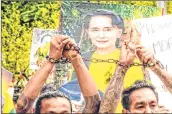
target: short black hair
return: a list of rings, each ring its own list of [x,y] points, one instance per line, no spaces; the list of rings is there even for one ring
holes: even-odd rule
[[[40,94],[41,94],[51,91],[56,91],[57,89],[55,87],[54,83],[51,83],[44,85],[41,90]]]
[[[158,102],[158,94],[155,90],[155,87],[151,84],[144,80],[137,80],[133,85],[128,88],[123,90],[122,95],[122,101],[121,101],[124,109],[125,108],[126,110],[130,110],[130,105],[131,103],[130,99],[131,101],[130,97],[132,92],[136,90],[144,88],[148,88],[152,90],[154,93],[157,99]]]
[[[86,15],[86,16],[84,20],[84,28],[87,29],[89,28],[89,23],[92,17],[97,16],[106,16],[111,18],[112,20],[112,25],[116,25],[118,28],[123,29],[124,29],[124,22],[120,15],[118,15],[111,11],[103,9],[96,9],[98,10],[93,10],[93,12]]]
[[[64,98],[65,98],[69,101],[71,109],[71,113],[72,111],[72,106],[71,102],[67,96],[63,93],[59,91],[53,91],[49,92],[46,92],[40,95],[37,100],[36,103],[35,110],[35,114],[40,114],[41,112],[40,113],[41,109],[41,103],[43,99],[57,98],[59,97]]]

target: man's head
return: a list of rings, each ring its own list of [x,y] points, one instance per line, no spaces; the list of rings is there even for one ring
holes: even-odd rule
[[[150,84],[149,84],[145,81],[136,81],[132,86],[124,90],[122,94],[122,101],[123,109],[123,113],[150,113],[157,112],[158,108],[159,108],[158,103],[158,94],[156,92],[154,87]]]
[[[117,15],[110,11],[106,10],[97,10],[86,16],[84,24],[84,28],[86,31],[93,44],[98,48],[109,48],[113,46],[115,46],[116,40],[116,38],[120,38],[122,31],[124,27],[124,23],[122,18],[118,15]]]
[[[41,94],[48,92],[52,91],[50,92],[55,91],[57,90],[55,85],[54,82],[52,83],[50,83],[43,86],[40,93]]]
[[[67,96],[66,96],[62,93],[59,91],[54,91],[52,92],[48,92],[44,93],[41,95],[39,97],[36,103],[35,113],[37,114],[44,113],[71,113],[72,111],[72,106],[70,101]]]

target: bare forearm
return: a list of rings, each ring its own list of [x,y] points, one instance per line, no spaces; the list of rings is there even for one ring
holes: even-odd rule
[[[86,104],[85,109],[84,107],[83,113],[98,113],[99,109],[100,102],[100,98],[99,94],[95,94],[97,95],[86,97],[84,97]]]
[[[79,83],[80,87],[82,92],[85,97],[92,96],[98,94],[98,89],[97,89],[93,79],[90,73],[84,63],[80,55],[77,56],[77,57],[72,60],[72,64],[75,70]]]
[[[114,112],[116,109],[118,102],[119,102],[123,87],[124,79],[125,74],[127,70],[125,68],[125,70],[118,66],[116,69],[116,70],[107,88],[103,98],[100,105],[100,109],[99,112],[102,113],[114,113]]]
[[[84,63],[80,55],[78,56],[74,59],[72,61],[73,66],[76,72],[80,87],[84,97],[86,104],[85,109],[84,107],[83,113],[97,113],[99,108],[100,101],[100,97],[98,91],[98,89],[97,89],[93,79]]]
[[[169,74],[165,69],[161,68],[161,66],[157,64],[153,67],[150,67],[150,68],[161,80],[165,85],[172,95],[172,75]]]
[[[52,69],[54,65],[55,64],[50,63],[52,62],[46,61],[43,65],[35,74],[31,79],[24,90],[23,93],[27,95],[28,97],[28,95],[32,98],[36,98],[40,91],[42,87],[45,83],[45,82],[48,77],[48,76]]]
[[[54,65],[51,63],[47,61],[48,62],[45,62],[41,68],[36,72],[27,85],[24,89],[21,95],[20,95],[16,105],[16,109],[17,113],[26,113],[32,105],[32,104],[38,95],[48,76],[52,69]]]

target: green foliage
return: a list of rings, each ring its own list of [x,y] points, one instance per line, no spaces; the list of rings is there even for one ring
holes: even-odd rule
[[[15,77],[16,75],[17,77],[20,72],[25,72],[28,77],[29,69],[29,63],[30,53],[32,38],[32,32],[34,27],[48,29],[57,29],[59,22],[61,4],[60,1],[44,2],[46,1],[34,2],[35,1],[31,2],[26,1],[22,2],[18,2],[2,1],[1,7],[2,21],[2,51],[3,57],[2,66],[13,73]]]
[[[99,3],[114,4],[124,4],[131,5],[146,6],[152,6],[157,7],[157,1],[152,1],[154,0],[150,1],[131,1],[133,0],[129,1],[121,1],[123,0],[119,1],[117,1],[113,0],[115,1],[109,0],[104,0],[106,1],[100,0],[96,0],[98,1],[92,0],[90,1],[93,3]],[[167,13],[168,14],[172,14],[172,6],[171,8],[172,4],[172,1],[168,0],[166,1]]]
[[[167,10],[167,14],[172,14],[172,1],[166,1]]]
[[[119,1],[114,1],[110,0],[112,1],[108,0],[104,0],[106,1],[100,0],[96,0],[98,1],[92,0],[91,1],[92,3],[96,3],[109,4],[122,4],[133,5],[146,6],[156,6],[156,1],[121,1],[123,0]]]
[[[38,48],[37,52],[36,52],[38,56],[38,60],[41,59],[45,58],[49,50],[50,44],[51,43],[46,43],[45,46],[41,47]]]

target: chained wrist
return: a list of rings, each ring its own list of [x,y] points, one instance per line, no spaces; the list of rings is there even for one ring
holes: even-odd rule
[[[117,68],[118,69],[116,69],[118,73],[120,73],[125,74],[129,68],[130,67],[126,67],[120,66],[118,63]],[[124,74],[124,76],[125,76],[125,75]]]
[[[133,63],[131,64],[122,64],[124,63],[120,61],[116,64],[118,64],[118,66],[122,67],[124,69],[129,69],[132,65],[133,67]]]
[[[146,66],[151,67],[155,67],[157,64],[161,69],[165,69],[164,68],[163,64],[158,60],[154,59],[150,61],[148,61],[148,65]]]
[[[70,60],[72,64],[73,63],[74,63],[78,61],[81,61],[81,57],[82,56],[78,55],[77,56],[73,58]]]
[[[79,55],[76,56],[76,57],[71,60],[71,62],[74,68],[76,68],[83,64],[84,64],[82,57]]]
[[[124,69],[129,69],[132,65],[133,64],[126,65],[119,63],[118,66],[122,67]]]
[[[55,63],[59,63],[59,60],[53,58],[47,55],[46,57],[46,61],[47,60],[52,63],[55,64]]]

